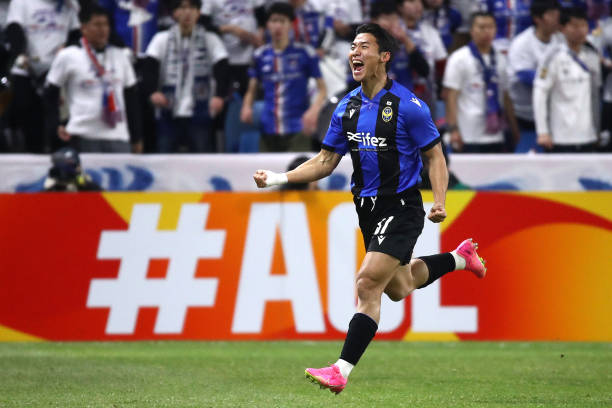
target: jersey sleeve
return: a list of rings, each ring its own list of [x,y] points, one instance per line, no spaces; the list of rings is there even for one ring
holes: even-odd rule
[[[130,60],[127,54],[122,50],[119,51],[121,57],[123,69],[123,85],[126,89],[133,86],[136,85],[137,81],[136,75]]]
[[[448,59],[443,79],[443,86],[452,89],[457,90],[461,90],[463,83],[463,77],[461,65],[460,56],[456,50]]]
[[[165,57],[168,37],[169,33],[166,31],[155,34],[148,46],[145,53],[147,57],[151,57],[161,62]]]
[[[211,61],[213,65],[223,59],[228,58],[227,50],[224,44],[217,34],[210,32],[206,32],[206,37],[208,49],[212,52]]]
[[[342,120],[343,112],[346,107],[346,103],[340,103],[333,113],[328,130],[322,144],[322,149],[334,152],[342,156],[346,154],[348,150],[348,139],[343,135],[342,128]]]
[[[12,0],[9,4],[6,21],[6,26],[12,23],[16,23],[24,26],[26,23],[26,14],[25,1],[17,0]]]
[[[404,101],[404,109],[402,109],[404,118],[403,122],[406,127],[407,132],[413,140],[417,148],[422,151],[426,151],[433,147],[441,140],[440,135],[433,121],[428,105],[414,96],[410,101]]]
[[[64,49],[57,54],[52,63],[46,79],[49,84],[59,87],[63,87],[67,81],[68,77],[68,55],[69,49]]]
[[[538,67],[534,84],[532,99],[534,110],[534,116],[537,134],[549,133],[550,130],[548,120],[549,110],[548,101],[551,89],[555,83],[557,73],[556,70],[556,64],[554,64],[554,55],[551,53],[546,57]]]

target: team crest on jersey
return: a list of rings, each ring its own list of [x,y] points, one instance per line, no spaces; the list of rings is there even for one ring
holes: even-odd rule
[[[384,122],[388,122],[392,119],[393,113],[393,111],[391,107],[388,106],[384,108],[381,115]]]

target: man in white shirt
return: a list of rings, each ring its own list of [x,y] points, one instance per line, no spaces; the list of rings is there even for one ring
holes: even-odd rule
[[[446,113],[453,151],[469,153],[501,153],[505,150],[504,135],[504,116],[510,127],[514,137],[518,139],[518,130],[509,98],[507,94],[506,63],[504,56],[493,48],[493,41],[495,37],[496,25],[493,15],[487,12],[475,12],[472,17],[470,32],[473,41],[451,54],[447,64],[443,82],[446,92],[447,100]]]
[[[80,152],[98,152],[125,153],[130,152],[130,132],[135,152],[140,152],[142,148],[140,129],[140,112],[138,104],[138,93],[134,71],[126,53],[120,48],[108,45],[110,29],[107,10],[95,4],[84,8],[79,14],[81,25],[82,37],[79,44],[62,49],[54,60],[48,75],[45,96],[48,129]],[[69,115],[67,126],[59,125],[59,103],[60,87],[65,89]]]
[[[172,13],[176,23],[169,30],[157,33],[147,48],[145,87],[145,93],[150,94],[150,101],[157,109],[158,152],[163,153],[178,152],[185,146],[188,152],[215,152],[214,134],[211,132],[212,118],[222,111],[228,91],[228,54],[220,38],[197,23],[202,5],[200,0],[175,0],[172,6]]]
[[[547,152],[593,152],[596,148],[598,137],[597,130],[599,118],[599,88],[601,84],[600,58],[598,54],[586,41],[588,30],[588,23],[586,11],[578,9],[571,9],[564,12],[561,17],[562,32],[567,42],[553,48],[539,66],[534,84],[533,101],[537,135],[537,141]]]
[[[67,41],[69,32],[78,28],[78,2],[74,0],[12,0],[9,6],[5,34],[10,50],[11,57],[16,61],[11,71],[13,93],[14,97],[9,115],[15,122],[11,127],[22,132],[24,137],[26,151],[40,154],[49,148],[50,141],[44,140],[44,119],[40,92],[44,84],[44,78],[58,52]]]
[[[562,34],[558,33],[560,10],[557,0],[539,0],[531,5],[531,14],[534,25],[520,33],[511,43],[508,54],[508,76],[510,84],[509,94],[512,101],[520,132],[520,139],[514,152],[523,153],[538,149],[536,141],[535,126],[533,113],[532,98],[533,83],[538,65],[550,48],[564,41]]]
[[[602,19],[598,23],[598,28],[592,32],[592,41],[597,48],[600,54],[604,56],[603,61],[603,65],[604,69],[602,73],[603,90],[602,95],[601,134],[600,147],[608,151],[612,151],[612,58],[612,15]]]

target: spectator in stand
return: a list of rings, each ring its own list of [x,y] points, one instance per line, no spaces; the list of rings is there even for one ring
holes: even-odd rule
[[[58,51],[66,44],[70,31],[79,29],[78,14],[78,4],[76,0],[12,0],[9,7],[5,37],[9,45],[10,59],[15,62],[12,72],[13,100],[8,112],[9,126],[16,132],[21,132],[25,141],[26,152],[41,153],[49,149],[52,140],[45,140],[42,92],[46,75]]]
[[[533,0],[514,0],[514,2],[510,2],[495,0],[480,0],[480,10],[490,12],[496,20],[497,30],[496,38],[494,44],[495,48],[502,53],[507,54],[512,39],[527,28],[532,24],[530,13],[530,7]]]
[[[48,75],[45,96],[48,134],[55,134],[80,152],[97,152],[126,153],[130,152],[130,135],[134,152],[142,152],[140,110],[138,104],[138,93],[135,74],[128,58],[123,50],[108,44],[110,29],[107,10],[95,4],[82,9],[79,15],[81,25],[82,37],[79,44],[62,49],[54,60]],[[69,120],[67,126],[59,125],[60,87],[66,89],[66,101],[69,113]]]
[[[114,30],[125,45],[132,50],[134,56],[138,58],[143,57],[148,45],[158,30],[158,22],[157,18],[159,10],[159,4],[160,0],[98,0],[99,4],[108,10]]]
[[[386,30],[394,37],[398,44],[398,46],[389,67],[388,76],[409,89],[414,90],[414,77],[426,80],[429,76],[430,68],[428,63],[419,49],[402,26],[397,7],[397,0],[380,0],[373,4],[371,10],[372,22],[376,23]]]
[[[537,150],[535,127],[533,112],[532,97],[533,84],[538,65],[546,54],[548,49],[564,41],[562,34],[558,32],[559,24],[560,8],[556,0],[534,0],[531,9],[531,15],[535,25],[528,28],[518,35],[512,42],[508,54],[508,63],[509,93],[512,100],[515,113],[520,131],[520,140],[515,149],[516,153],[523,153],[533,150]]]
[[[456,31],[462,24],[462,17],[460,12],[451,6],[449,0],[424,0],[425,10],[423,18],[439,31],[440,35],[448,52],[453,42],[453,36]]]
[[[215,152],[215,143],[214,136],[210,130],[212,118],[222,111],[229,87],[228,78],[228,54],[219,36],[209,31],[197,23],[202,5],[200,0],[174,0],[171,8],[176,22],[169,30],[158,33],[152,40],[146,53],[144,86],[152,104],[157,108],[158,142],[159,153],[169,153],[182,151],[193,152]]]
[[[590,29],[596,28],[598,20],[608,15],[610,6],[610,0],[560,0],[561,8],[566,9],[576,8],[586,10]]]
[[[597,145],[600,101],[599,90],[601,84],[600,59],[599,55],[586,41],[588,30],[588,23],[586,11],[576,8],[564,10],[561,17],[561,30],[567,42],[552,48],[539,66],[534,84],[533,101],[538,143],[548,152],[595,152]]]
[[[612,59],[612,16],[609,16],[599,21],[598,25],[598,29],[593,32],[593,39],[600,53],[603,57],[603,81],[604,87],[602,97],[603,101],[602,105],[601,124],[601,138],[600,143],[602,150],[612,151]]]
[[[264,94],[264,107],[261,119],[263,130],[263,134],[260,140],[260,151],[272,152],[295,151],[308,151],[312,149],[312,134],[316,129],[318,115],[326,97],[326,89],[319,67],[319,60],[315,51],[310,45],[298,43],[290,40],[291,23],[294,19],[294,11],[291,5],[284,3],[275,3],[270,6],[267,26],[272,42],[256,50],[250,76],[249,88],[245,96],[241,112],[241,120],[246,123],[251,123],[253,119],[253,103],[259,84],[263,84]],[[315,78],[318,92],[314,101],[309,108],[309,98],[307,88],[309,78]]]
[[[213,24],[218,28],[229,57],[229,79],[233,87],[243,96],[248,86],[248,70],[252,60],[254,48],[263,45],[263,33],[258,31],[255,10],[258,6],[256,0],[206,0],[203,4],[201,11],[202,15],[209,16]]]
[[[434,120],[437,119],[437,111],[436,107],[438,88],[438,84],[443,74],[447,56],[447,52],[442,40],[439,32],[427,22],[422,20],[424,10],[422,0],[404,0],[400,2],[399,10],[409,36],[419,50],[423,55],[428,63],[429,67],[429,77],[425,78],[421,77],[415,77],[413,91],[418,98],[426,102],[429,106]]]
[[[447,65],[443,83],[446,89],[448,130],[451,136],[451,144],[455,152],[476,153],[500,153],[505,151],[503,118],[504,114],[511,127],[514,137],[518,140],[518,131],[507,89],[505,57],[493,45],[496,24],[494,16],[487,12],[477,12],[472,15],[470,32],[472,39],[470,43],[451,54]]]
[[[51,155],[52,166],[43,184],[44,191],[51,192],[67,192],[90,191],[102,191],[102,188],[96,183],[82,169],[78,152],[74,149],[70,147],[63,147]]]
[[[320,58],[329,53],[334,41],[333,20],[331,16],[326,14],[323,8],[315,0],[289,0],[289,3],[294,7],[295,17],[293,24],[293,41],[308,44],[316,50]]]
[[[111,23],[111,34],[109,43],[115,45],[129,48],[135,58],[134,66],[137,77],[141,82],[143,75],[143,62],[146,50],[151,40],[158,30],[159,17],[165,3],[165,0],[98,0],[101,5],[108,10]],[[142,125],[143,145],[144,152],[156,152],[156,132],[154,116],[154,110],[144,92],[143,87],[139,87],[139,103],[142,110],[141,114],[143,121]]]

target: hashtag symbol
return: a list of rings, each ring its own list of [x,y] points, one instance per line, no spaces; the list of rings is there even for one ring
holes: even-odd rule
[[[110,307],[106,330],[106,334],[133,334],[135,329],[139,307],[157,307],[158,311],[154,330],[156,334],[182,333],[187,307],[209,307],[214,305],[218,282],[217,278],[195,278],[197,261],[201,258],[221,258],[225,239],[225,230],[205,230],[210,204],[183,204],[176,231],[156,230],[161,211],[161,204],[140,204],[134,205],[128,231],[103,231],[98,249],[98,259],[121,259],[117,279],[92,279],[87,302],[88,307]],[[149,262],[152,258],[169,258],[166,279],[146,279]]]

